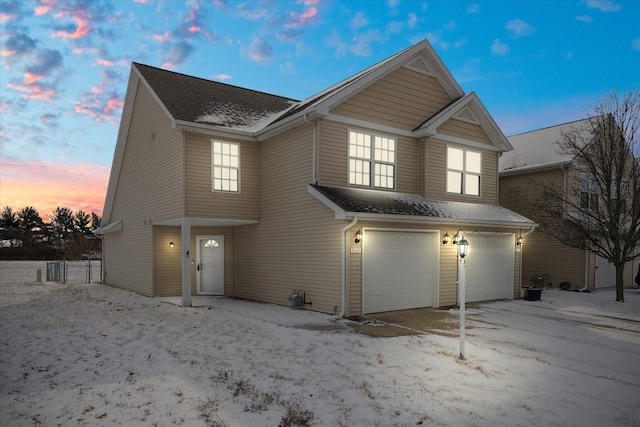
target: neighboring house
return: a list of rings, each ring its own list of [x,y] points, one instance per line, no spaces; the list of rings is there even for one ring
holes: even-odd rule
[[[139,64],[132,65],[103,215],[103,226],[96,233],[102,235],[106,284],[153,296],[182,296],[183,305],[190,305],[192,295],[225,295],[286,305],[296,289],[312,310],[349,316],[420,307],[443,307],[457,305],[457,248],[444,240],[462,232],[471,245],[466,261],[467,301],[520,298],[520,267],[515,235],[532,230],[536,223],[498,205],[498,156],[512,147],[474,92],[465,94],[430,45],[425,40],[301,102]]]
[[[562,140],[563,133],[575,130],[590,132],[589,119],[583,119],[512,136],[508,138],[514,149],[502,155],[500,159],[499,199],[501,205],[535,220],[540,220],[535,212],[540,206],[533,206],[544,203],[539,184],[552,185],[566,192],[571,183],[579,183],[581,191],[580,202],[582,207],[597,206],[598,196],[590,183],[590,177],[576,162],[573,156],[563,152],[558,145]],[[590,251],[571,247],[537,230],[526,238],[522,263],[522,275],[523,285],[539,284],[557,286],[564,282],[569,283],[572,289],[592,289],[615,286],[615,266],[603,258],[594,254]],[[624,287],[632,286],[637,269],[632,261],[625,266]]]

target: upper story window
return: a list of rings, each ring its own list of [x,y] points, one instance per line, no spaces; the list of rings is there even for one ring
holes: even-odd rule
[[[396,152],[396,139],[362,132],[349,130],[349,184],[369,187],[384,188],[391,189],[395,188]]]
[[[450,193],[474,196],[480,196],[481,171],[482,165],[482,157],[480,152],[452,147],[447,147],[447,180],[446,184],[447,192]]]
[[[237,143],[232,143],[212,140],[212,191],[239,192],[240,160],[240,145]]]
[[[598,189],[596,181],[589,174],[585,173],[580,173],[580,209],[589,209],[596,210],[598,207]]]

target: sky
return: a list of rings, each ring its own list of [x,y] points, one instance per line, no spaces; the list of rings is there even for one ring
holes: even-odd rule
[[[587,117],[605,93],[638,89],[640,85],[640,1],[628,0],[468,0],[341,0],[247,1],[213,0],[0,0],[0,207],[10,206],[15,211],[33,205],[45,219],[59,206],[101,215],[132,61],[217,81],[302,100],[420,41],[427,38],[465,92],[476,92],[506,136]]]

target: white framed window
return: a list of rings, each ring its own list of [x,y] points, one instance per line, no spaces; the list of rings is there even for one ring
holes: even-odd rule
[[[447,193],[475,196],[480,196],[481,180],[482,158],[481,152],[453,147],[447,147],[447,175],[446,183]]]
[[[240,176],[240,144],[220,141],[212,140],[212,191],[235,192],[239,192],[240,184],[239,180]]]
[[[395,189],[396,151],[396,139],[358,131],[349,130],[349,146],[348,150],[349,160],[348,184],[353,185],[380,188]]]

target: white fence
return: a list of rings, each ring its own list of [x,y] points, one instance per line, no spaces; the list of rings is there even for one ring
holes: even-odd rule
[[[34,283],[40,281],[50,281],[62,283],[78,284],[93,283],[101,283],[101,260],[88,260],[84,261],[0,261],[0,284],[21,283]]]

